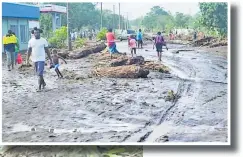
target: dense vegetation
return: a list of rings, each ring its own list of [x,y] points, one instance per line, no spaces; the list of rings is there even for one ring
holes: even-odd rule
[[[136,19],[131,22],[132,26],[136,27],[137,28],[139,27],[144,29],[145,30],[154,32],[163,30],[167,32],[168,32],[173,29],[177,28],[186,28],[193,29],[198,31],[202,31],[206,34],[214,36],[218,36],[223,37],[227,36],[227,23],[228,25],[227,16],[227,10],[228,12],[227,6],[228,8],[227,3],[199,3],[200,12],[193,16],[177,12],[174,16],[169,12],[165,11],[165,9],[161,7],[157,6],[155,6],[151,9],[149,13],[147,13],[145,17],[141,17]]]
[[[207,35],[221,37],[227,37],[227,26],[228,22],[227,19],[228,7],[227,3],[199,3],[200,10],[197,14],[192,16],[177,12],[173,15],[164,8],[157,6],[152,7],[148,13],[143,17],[138,18],[129,22],[130,26],[134,29],[142,28],[145,31],[154,32],[161,31],[165,31],[168,33],[170,30],[182,28],[187,28],[192,29],[203,32]],[[100,3],[69,3],[70,22],[70,26],[71,30],[75,31],[82,30],[87,29],[85,30],[93,29],[100,30],[101,26],[101,16]],[[44,32],[44,36],[48,38],[52,42],[57,41],[55,33],[52,32],[51,14],[41,14],[40,21],[40,25]],[[115,14],[109,10],[103,10],[102,17],[102,28],[109,28],[118,29],[119,27],[119,15]],[[121,29],[125,29],[126,19],[121,15]],[[62,14],[62,26],[66,26],[67,22],[66,14]],[[107,29],[103,29],[98,35],[100,39],[104,38],[104,34]],[[52,3],[57,5],[66,6],[67,3]],[[63,39],[59,39],[62,40],[57,42],[63,47]]]
[[[101,26],[101,18],[100,3],[69,3],[70,22],[69,20],[71,30],[92,29],[100,30]],[[115,14],[113,14],[113,12],[109,10],[103,10],[102,13],[102,27],[109,28],[113,28],[118,29],[119,27],[119,15]],[[41,28],[45,30],[47,32],[51,31],[52,26],[51,22],[51,18],[50,14],[41,14],[40,22],[41,26]],[[62,19],[62,26],[66,26],[67,22],[67,18],[65,13],[61,15]],[[123,29],[125,26],[125,19],[122,15],[120,18],[121,20],[121,25]],[[66,3],[51,3],[62,6],[66,6]]]

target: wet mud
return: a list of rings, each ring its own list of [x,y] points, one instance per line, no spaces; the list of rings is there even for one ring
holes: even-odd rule
[[[171,43],[169,51],[165,50],[162,56],[162,63],[170,68],[170,74],[155,72],[151,71],[147,78],[131,79],[125,79],[99,78],[91,76],[91,68],[95,66],[97,54],[93,54],[85,58],[74,60],[67,60],[68,64],[61,64],[60,69],[64,76],[64,79],[58,79],[54,70],[47,67],[44,74],[47,85],[46,89],[42,92],[36,92],[37,84],[37,79],[32,68],[26,68],[19,70],[8,72],[5,65],[3,67],[3,113],[3,142],[159,142],[228,142],[228,121],[227,116],[228,112],[227,101],[228,94],[227,89],[228,84],[227,79],[227,58],[211,53],[206,53],[194,51],[184,51],[177,54],[171,53],[177,48],[183,47],[183,45],[172,45]],[[156,54],[151,45],[147,45],[142,49],[138,49],[137,54],[143,56],[147,60],[157,60]],[[121,42],[116,45],[121,52],[129,52],[127,46],[127,42]],[[168,101],[168,91],[173,91],[175,98]]]

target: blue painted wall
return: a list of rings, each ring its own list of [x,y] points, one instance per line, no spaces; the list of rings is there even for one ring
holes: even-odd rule
[[[39,19],[40,15],[40,11],[39,7],[35,6],[22,4],[14,3],[3,2],[2,5],[2,17],[9,18],[22,18],[35,19]]]
[[[14,31],[19,40],[20,46],[20,50],[26,50],[27,48],[28,41],[30,38],[29,20],[39,20],[40,15],[40,11],[39,7],[34,6],[30,5],[21,4],[4,2],[2,4],[2,35],[6,35],[8,30],[14,25],[15,27],[15,31]],[[20,40],[24,38],[22,37],[21,36],[21,27],[25,26],[25,29],[26,33],[22,34],[22,36],[26,36],[26,40]]]

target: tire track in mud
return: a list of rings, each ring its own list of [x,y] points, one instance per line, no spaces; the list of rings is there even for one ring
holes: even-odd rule
[[[177,76],[177,80],[181,80],[178,86],[175,97],[177,97],[176,98],[168,108],[164,111],[163,111],[161,116],[158,121],[157,126],[161,125],[166,119],[169,115],[170,116],[171,111],[175,108],[180,97],[185,96],[191,89],[192,84],[194,83],[198,84],[196,85],[198,88],[198,92],[194,93],[194,94],[198,95],[199,93],[199,90],[202,82],[211,82],[216,83],[227,84],[227,83],[208,80],[196,78],[197,76],[197,71],[194,67],[192,63],[190,61],[189,63],[182,60],[178,57],[172,56],[172,58],[170,56],[169,59],[170,60],[167,65],[167,66],[172,67],[173,70],[175,75],[178,73],[178,74],[182,74],[182,76]],[[144,142],[150,135],[153,131],[147,131],[139,140],[138,142]],[[175,61],[180,63],[174,64]],[[181,65],[185,65],[183,66],[178,66],[178,64]],[[184,95],[183,92],[186,92]],[[144,126],[147,127],[149,126]],[[172,59],[172,63],[171,62]]]
[[[157,126],[164,122],[164,121],[169,114],[171,110],[175,107],[178,101],[181,97],[183,92],[186,91],[190,90],[191,84],[191,83],[186,85],[186,80],[180,79],[182,80],[179,84],[177,88],[177,89],[174,100],[173,100],[171,105],[163,112],[161,117],[159,119],[157,124],[156,124]],[[135,136],[139,133],[143,131],[142,129],[146,129],[148,127],[152,126],[151,122],[147,122],[143,128],[140,128],[140,129],[125,137],[122,141],[123,142],[124,142],[128,139],[132,137],[132,135]],[[145,134],[143,133],[144,134],[140,137],[138,138],[140,139],[136,141],[138,142],[142,142],[146,141],[146,139],[150,136],[153,131],[154,130],[148,130]]]
[[[200,57],[205,58],[206,62],[207,60],[212,64],[208,65],[201,61],[199,65],[197,65],[197,62],[193,61],[191,63],[191,59],[187,60],[181,59],[182,56],[170,55],[169,55],[165,57],[164,64],[169,67],[173,71],[173,75],[177,75],[176,76],[178,80],[182,80],[179,84],[178,86],[177,93],[178,96],[183,96],[187,97],[188,96],[191,98],[196,100],[199,96],[200,98],[200,89],[203,88],[202,85],[204,82],[219,84],[223,84],[221,85],[227,84],[227,80],[226,82],[224,81],[227,77],[227,71],[225,75],[225,76],[226,77],[221,77],[221,73],[225,73],[226,68],[227,69],[224,65],[224,64],[228,62],[222,62],[223,65],[218,64],[216,64],[216,65],[212,63],[210,62],[216,61],[221,61],[221,58],[217,59],[218,58],[211,58],[211,54],[208,58],[203,55],[201,56],[197,56],[198,59]],[[157,126],[163,123],[174,109],[175,109],[178,103],[179,97],[164,111],[163,111],[161,116],[157,124]],[[144,142],[151,134],[154,130],[151,129],[146,132],[143,133],[143,136],[141,136],[138,142]],[[210,71],[210,67],[217,72],[221,72],[220,74],[212,75],[204,75],[203,73],[207,72],[214,74],[214,71]],[[219,97],[224,97],[227,93],[214,97],[209,100],[206,100],[206,104],[207,103],[216,99]],[[194,83],[195,85],[195,90],[194,92],[190,94],[189,91],[192,90],[191,87]],[[213,69],[214,66],[217,66],[220,70]],[[150,125],[152,124],[145,126],[146,127],[152,126]],[[141,129],[137,131],[137,132],[141,132]],[[187,92],[185,93],[182,95],[183,92]],[[221,80],[221,78],[223,78],[223,80]]]
[[[213,97],[212,98],[205,101],[206,102],[201,105],[204,105],[217,99],[218,98],[225,96],[227,93],[223,93],[222,95],[218,95]]]
[[[175,77],[180,81],[175,95],[175,99],[173,100],[171,105],[163,112],[156,125],[158,126],[159,125],[164,122],[167,117],[170,113],[170,112],[176,105],[178,101],[182,96],[182,94],[185,90],[187,92],[190,90],[192,82],[194,82],[192,78],[195,78],[196,76],[196,71],[193,66],[192,64],[188,64],[188,62],[182,61],[181,58],[173,55],[169,57],[169,60],[172,60],[174,62],[180,62],[180,64],[184,65],[185,68],[178,66],[175,64],[164,64],[166,65],[171,68],[172,68],[175,74],[173,75],[176,75],[176,73],[179,73],[183,75],[182,79],[180,76],[173,76]],[[149,130],[142,136],[141,136],[137,142],[143,142],[150,136],[153,131],[154,130]],[[135,134],[142,132],[142,129],[146,129],[146,128],[151,126],[152,124],[150,123],[146,123],[146,125],[133,133],[133,136],[135,136]],[[128,136],[124,138],[123,142],[132,137],[132,135],[128,135]],[[190,82],[187,86],[186,88],[186,82]],[[189,74],[187,76],[183,76],[187,73]],[[170,62],[172,61],[168,61]]]
[[[175,93],[175,97],[174,101],[173,101],[171,106],[166,109],[165,112],[164,112],[159,120],[160,121],[156,124],[159,125],[164,122],[165,119],[168,115],[170,111],[174,108],[177,103],[179,99],[182,95],[183,92],[189,88],[191,87],[188,85],[187,89],[186,89],[185,88],[185,80],[183,80],[183,81],[179,83],[176,94]]]

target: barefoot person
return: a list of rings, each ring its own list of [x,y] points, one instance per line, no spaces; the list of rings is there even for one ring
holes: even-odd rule
[[[67,65],[67,63],[64,58],[63,58],[57,54],[57,49],[56,51],[54,48],[52,57],[53,63],[51,66],[51,68],[54,68],[57,74],[58,78],[63,78],[63,76],[59,70],[59,65],[60,67],[59,63],[59,59],[62,59]]]
[[[35,70],[39,78],[38,79],[38,91],[41,91],[41,87],[43,87],[43,89],[46,85],[43,75],[45,63],[45,53],[47,53],[48,57],[50,60],[50,64],[53,64],[52,61],[49,50],[48,49],[48,45],[47,40],[41,37],[40,38],[40,33],[42,33],[42,30],[38,29],[35,26],[34,30],[34,34],[35,38],[31,38],[28,43],[28,48],[27,63],[29,66],[29,59],[31,54],[32,56],[32,61],[33,61],[35,66]]]
[[[116,48],[115,37],[113,33],[112,34],[112,29],[108,29],[108,33],[106,33],[107,44],[108,46],[111,58],[112,60],[112,54],[114,53],[118,53],[118,50]]]
[[[142,48],[143,41],[142,32],[140,28],[138,33],[137,34],[138,49],[140,46],[141,44],[141,50]]]
[[[168,49],[165,43],[163,36],[162,37],[161,32],[158,32],[156,37],[155,40],[154,44],[156,47],[157,54],[159,62],[160,60],[161,62],[162,52],[162,47],[165,46],[166,46],[167,50],[168,50]]]
[[[129,40],[129,44],[131,52],[132,57],[133,57],[133,53],[134,53],[136,57],[136,41],[134,36],[132,35],[131,34],[131,39]]]
[[[17,39],[16,37],[11,30],[9,30],[7,35],[3,37],[4,52],[6,53],[7,59],[7,63],[8,71],[11,71],[11,66],[13,70],[14,69],[15,61],[16,63],[15,52],[15,48],[17,45]]]

